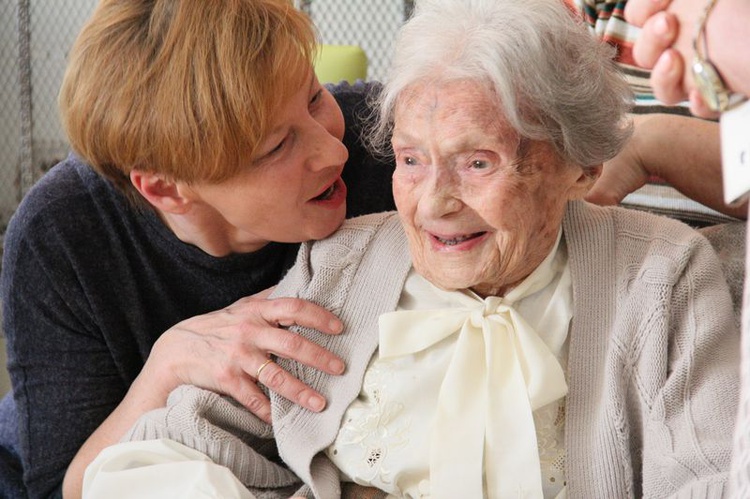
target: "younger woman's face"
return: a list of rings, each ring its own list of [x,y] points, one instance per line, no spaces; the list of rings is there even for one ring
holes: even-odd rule
[[[198,210],[202,210],[201,223],[218,245],[223,242],[231,254],[258,250],[269,242],[298,242],[324,238],[336,230],[344,220],[346,209],[346,187],[340,178],[349,153],[342,142],[344,131],[343,115],[333,96],[320,84],[311,70],[307,83],[282,106],[272,124],[270,133],[259,149],[259,153],[240,174],[221,183],[190,186],[192,200]]]

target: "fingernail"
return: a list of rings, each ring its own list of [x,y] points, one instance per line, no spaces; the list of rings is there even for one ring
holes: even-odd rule
[[[335,359],[330,362],[329,363],[329,371],[333,374],[341,374],[343,373],[345,369],[345,365],[341,360]]]
[[[334,320],[330,322],[329,326],[331,331],[335,333],[337,333],[341,332],[343,328],[343,324],[340,321]]]
[[[318,396],[313,396],[308,400],[308,405],[310,409],[316,412],[320,412],[325,407],[326,403],[325,398]]]

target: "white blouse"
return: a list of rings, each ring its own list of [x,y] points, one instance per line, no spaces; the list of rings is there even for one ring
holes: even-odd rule
[[[399,311],[472,309],[471,318],[465,320],[464,329],[447,326],[455,331],[414,348],[401,345],[410,341],[402,331],[402,321],[387,327],[396,331],[384,331],[386,321],[381,320],[381,343],[379,354],[373,357],[365,374],[362,390],[346,411],[336,440],[325,452],[340,469],[343,479],[381,489],[396,497],[415,498],[444,497],[452,495],[446,489],[462,490],[461,497],[496,497],[505,494],[496,482],[507,483],[506,476],[515,476],[516,446],[525,447],[536,437],[533,462],[539,471],[521,469],[536,483],[532,488],[514,484],[513,495],[521,497],[561,498],[565,496],[565,451],[564,447],[565,393],[564,371],[568,330],[572,313],[572,291],[565,245],[559,234],[557,244],[544,261],[531,275],[503,298],[491,297],[483,299],[471,291],[449,292],[437,288],[412,270],[406,281],[398,307]],[[462,408],[483,397],[490,399],[486,404],[492,407],[496,392],[506,393],[494,374],[508,362],[486,346],[487,372],[493,374],[486,382],[464,376],[467,364],[463,362],[456,393],[446,393],[440,403],[441,387],[452,383],[445,381],[468,323],[476,324],[476,310],[489,317],[488,306],[496,307],[499,302],[506,303],[522,327],[516,327],[515,342],[531,326],[554,364],[551,378],[536,378],[522,354],[519,362],[526,384],[557,385],[556,392],[541,401],[545,405],[518,412],[529,416],[511,416],[510,422],[526,418],[533,434],[528,438],[500,423],[490,408],[487,417],[475,414],[486,410],[466,409],[466,414],[460,413]],[[417,344],[436,327],[434,321],[397,316],[419,332]],[[458,419],[451,425],[437,421],[446,406]],[[434,470],[444,469],[458,477],[445,476],[438,486]],[[485,435],[500,435],[503,450],[492,450],[492,438]],[[476,463],[466,463],[460,452],[470,456],[479,455]],[[473,389],[489,393],[486,397],[462,393]],[[469,364],[484,365],[471,351]],[[384,349],[410,352],[385,355]],[[472,443],[477,427],[480,448]],[[473,334],[487,340],[487,330]],[[452,404],[465,395],[467,403]],[[494,451],[500,458],[489,463]],[[490,471],[502,467],[506,473]],[[475,495],[465,493],[482,489]],[[451,319],[437,319],[443,324]],[[502,406],[503,398],[494,405]]]

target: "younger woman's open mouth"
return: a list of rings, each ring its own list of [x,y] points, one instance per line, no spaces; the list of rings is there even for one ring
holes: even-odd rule
[[[340,176],[331,184],[318,195],[311,199],[310,201],[318,205],[331,208],[337,208],[346,200],[346,186]]]

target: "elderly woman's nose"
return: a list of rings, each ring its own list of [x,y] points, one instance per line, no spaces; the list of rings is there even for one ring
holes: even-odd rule
[[[458,179],[449,172],[443,171],[436,171],[430,176],[422,193],[419,205],[424,214],[433,217],[440,217],[445,216],[460,210],[463,204],[460,198],[460,185]]]

